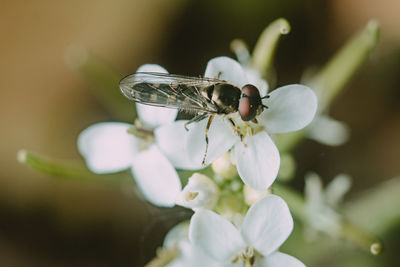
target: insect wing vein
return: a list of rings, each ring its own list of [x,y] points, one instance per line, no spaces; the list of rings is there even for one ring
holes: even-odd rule
[[[201,89],[223,81],[215,80],[215,79],[191,77],[160,73],[151,73],[143,72],[130,75],[121,80],[120,85],[121,92],[129,99],[144,104],[163,107],[177,108],[186,111],[191,111],[211,113],[217,113],[217,107],[208,100],[203,97],[200,93]]]

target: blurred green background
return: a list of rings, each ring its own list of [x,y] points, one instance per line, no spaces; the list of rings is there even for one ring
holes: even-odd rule
[[[274,19],[284,16],[292,25],[292,33],[283,37],[278,48],[275,63],[279,85],[299,82],[304,71],[311,67],[321,67],[351,35],[364,27],[369,19],[377,18],[381,25],[381,40],[369,59],[346,87],[331,109],[331,116],[346,123],[352,128],[349,143],[339,147],[328,147],[307,140],[295,150],[298,167],[296,178],[292,183],[299,191],[303,190],[305,172],[314,170],[328,182],[338,173],[349,173],[353,178],[353,186],[347,198],[350,199],[366,189],[374,188],[400,174],[400,15],[400,2],[393,0],[383,0],[378,3],[372,0],[291,1],[287,0],[221,1],[158,0],[138,1],[119,0],[115,1],[3,1],[0,13],[0,116],[1,120],[0,229],[0,266],[143,266],[154,254],[154,249],[161,244],[164,233],[175,223],[187,217],[189,213],[180,209],[162,210],[150,206],[135,195],[132,181],[127,177],[116,182],[106,181],[55,179],[38,173],[16,162],[16,154],[19,149],[24,148],[59,159],[81,160],[76,148],[76,139],[80,131],[94,122],[117,120],[130,121],[130,110],[121,118],[106,110],[100,103],[96,89],[77,72],[66,66],[65,55],[71,46],[79,45],[87,48],[107,62],[121,77],[134,72],[141,64],[154,63],[162,65],[171,73],[197,76],[203,73],[208,60],[216,56],[234,56],[228,47],[233,38],[243,38],[252,48],[262,30]],[[315,248],[315,244],[304,243],[301,252],[292,253],[310,266],[398,266],[400,261],[397,251],[400,247],[399,220],[378,236],[385,242],[385,253],[374,257],[337,241],[330,252],[317,257],[303,252]],[[397,211],[400,207],[398,202],[391,207]]]

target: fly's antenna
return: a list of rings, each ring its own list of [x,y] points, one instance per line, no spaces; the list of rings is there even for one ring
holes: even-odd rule
[[[263,97],[260,98],[262,99],[266,99],[270,98],[270,95],[266,94],[268,95],[266,95]],[[268,106],[265,105],[261,103],[261,106],[266,109],[268,109]]]

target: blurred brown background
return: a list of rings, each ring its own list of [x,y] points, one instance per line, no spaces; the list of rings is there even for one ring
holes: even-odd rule
[[[252,48],[263,28],[276,18],[285,17],[292,24],[292,32],[282,40],[277,53],[276,62],[279,84],[299,82],[303,71],[309,66],[320,66],[355,32],[364,27],[369,18],[378,18],[382,27],[381,41],[368,61],[354,78],[332,108],[332,116],[349,124],[352,130],[351,140],[342,147],[328,147],[307,141],[295,151],[300,165],[294,184],[301,190],[303,183],[302,177],[307,170],[316,170],[327,182],[340,172],[348,173],[355,179],[351,195],[400,174],[400,106],[400,15],[400,2],[393,0],[374,1],[370,0],[251,1],[191,1],[187,0],[115,1],[2,1],[0,12],[0,116],[1,120],[0,227],[0,266],[140,266],[151,258],[153,249],[160,243],[163,234],[182,211],[176,210],[160,213],[134,196],[131,183],[124,184],[56,179],[37,173],[15,161],[18,149],[24,148],[59,159],[80,159],[76,146],[76,139],[80,131],[92,123],[117,119],[105,110],[96,99],[96,90],[78,73],[67,67],[64,58],[66,50],[75,44],[86,47],[105,60],[122,76],[133,72],[143,63],[158,63],[173,73],[197,76],[203,73],[208,60],[216,56],[233,56],[228,46],[233,38],[243,38]],[[394,256],[389,256],[385,262],[393,262]],[[400,244],[397,237],[393,244]]]

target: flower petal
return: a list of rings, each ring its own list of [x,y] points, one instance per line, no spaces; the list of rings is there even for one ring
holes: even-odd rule
[[[293,220],[288,207],[284,200],[275,195],[269,195],[258,201],[252,206],[251,206],[244,219],[241,231],[243,239],[247,242],[248,245],[253,247],[266,258],[272,252],[278,249],[281,244],[288,238],[293,228]]]
[[[179,223],[169,230],[163,241],[163,247],[166,248],[171,249],[177,246],[178,244],[179,243],[183,241],[188,240],[189,222],[190,221],[184,221]]]
[[[167,267],[189,267],[187,266],[194,267],[225,267],[223,266],[230,267],[240,267],[242,266],[226,265],[222,265],[218,262],[211,258],[200,249],[191,244],[188,240],[179,242],[179,255],[171,262],[164,266]]]
[[[328,116],[321,115],[317,116],[307,128],[307,137],[326,145],[335,146],[341,145],[345,143],[349,138],[350,134],[350,130],[348,126],[344,123],[336,120]]]
[[[166,69],[159,65],[155,64],[144,64],[139,67],[136,72],[153,72],[164,73],[168,73],[168,71]]]
[[[316,208],[322,204],[324,200],[323,189],[322,181],[319,175],[314,172],[310,172],[305,175],[305,189],[304,187],[306,204],[310,209],[314,209]]]
[[[278,88],[270,93],[270,98],[263,101],[264,104],[269,107],[259,116],[258,121],[271,133],[282,133],[300,130],[310,123],[314,117],[317,109],[317,98],[314,92],[310,88],[303,85],[295,84]]]
[[[162,107],[158,107],[146,105],[138,103],[136,105],[138,116],[138,117],[143,124],[145,128],[150,129],[154,129],[159,126],[174,121],[178,113],[177,109]]]
[[[141,141],[126,131],[133,126],[129,124],[116,122],[105,122],[92,125],[80,133],[77,143],[79,151],[84,158],[89,169],[97,174],[117,172],[126,169],[131,165],[133,158],[137,152],[140,142]]]
[[[210,78],[216,78],[220,80],[224,80],[229,82],[241,88],[243,86],[248,83],[248,80],[245,72],[240,64],[235,60],[228,57],[218,57],[212,59],[208,62],[204,76]]]
[[[223,262],[230,262],[235,258],[236,254],[245,248],[246,246],[239,232],[234,225],[220,215],[208,210],[199,210],[192,216],[189,229],[189,238],[192,243],[204,251],[208,255],[218,261]]]
[[[190,243],[188,237],[189,225],[189,221],[183,221],[175,226],[169,231],[164,239],[163,247],[170,250],[174,249],[178,249],[178,256],[165,266],[168,267],[185,267],[189,266],[194,267],[221,267],[221,264],[212,259],[201,250]]]
[[[181,189],[181,183],[176,171],[172,165],[162,153],[161,153],[156,145],[153,145],[149,148],[141,152],[134,158],[132,166],[132,174],[136,182],[139,189],[148,201],[157,206],[170,207],[174,206],[175,199]]]
[[[184,129],[184,124],[188,121],[184,120],[178,121],[166,124],[159,127],[154,131],[156,143],[162,152],[170,161],[176,168],[181,169],[193,170],[202,169],[201,161],[194,163],[187,157],[186,145],[186,141],[190,132]]]
[[[238,142],[235,146],[234,150],[238,173],[246,185],[258,190],[265,190],[273,183],[276,178],[279,169],[280,161],[279,151],[269,136],[265,131],[263,131],[253,136],[246,136],[244,142],[246,143]]]
[[[266,96],[268,92],[269,86],[267,82],[260,76],[259,72],[253,69],[249,68],[246,68],[244,69],[248,78],[248,83],[252,84],[252,85],[256,86],[259,91],[261,97]]]
[[[326,186],[325,193],[325,199],[327,203],[333,207],[335,207],[342,202],[343,199],[345,194],[349,191],[352,183],[352,179],[349,175],[345,174],[340,174],[336,176],[335,176],[333,180]]]
[[[223,116],[215,116],[210,126],[208,133],[208,140],[209,140],[205,163],[207,165],[220,157],[232,147],[235,143],[239,141],[239,137],[234,133],[232,128]],[[191,161],[195,164],[201,164],[206,151],[206,140],[205,136],[208,119],[206,119],[188,125],[189,130],[189,134],[186,140],[186,150]]]
[[[174,121],[177,115],[178,111],[177,109],[173,109],[161,107],[156,107],[137,103],[136,106],[139,119],[143,122],[144,126],[149,129],[153,129],[162,124]],[[145,64],[138,68],[137,72],[148,72],[169,73],[166,69],[158,65],[154,64]]]
[[[289,267],[305,267],[305,265],[300,261],[294,257],[284,253],[279,252],[275,252],[262,259],[261,259],[260,263],[255,265],[255,267],[282,267],[280,266]]]

